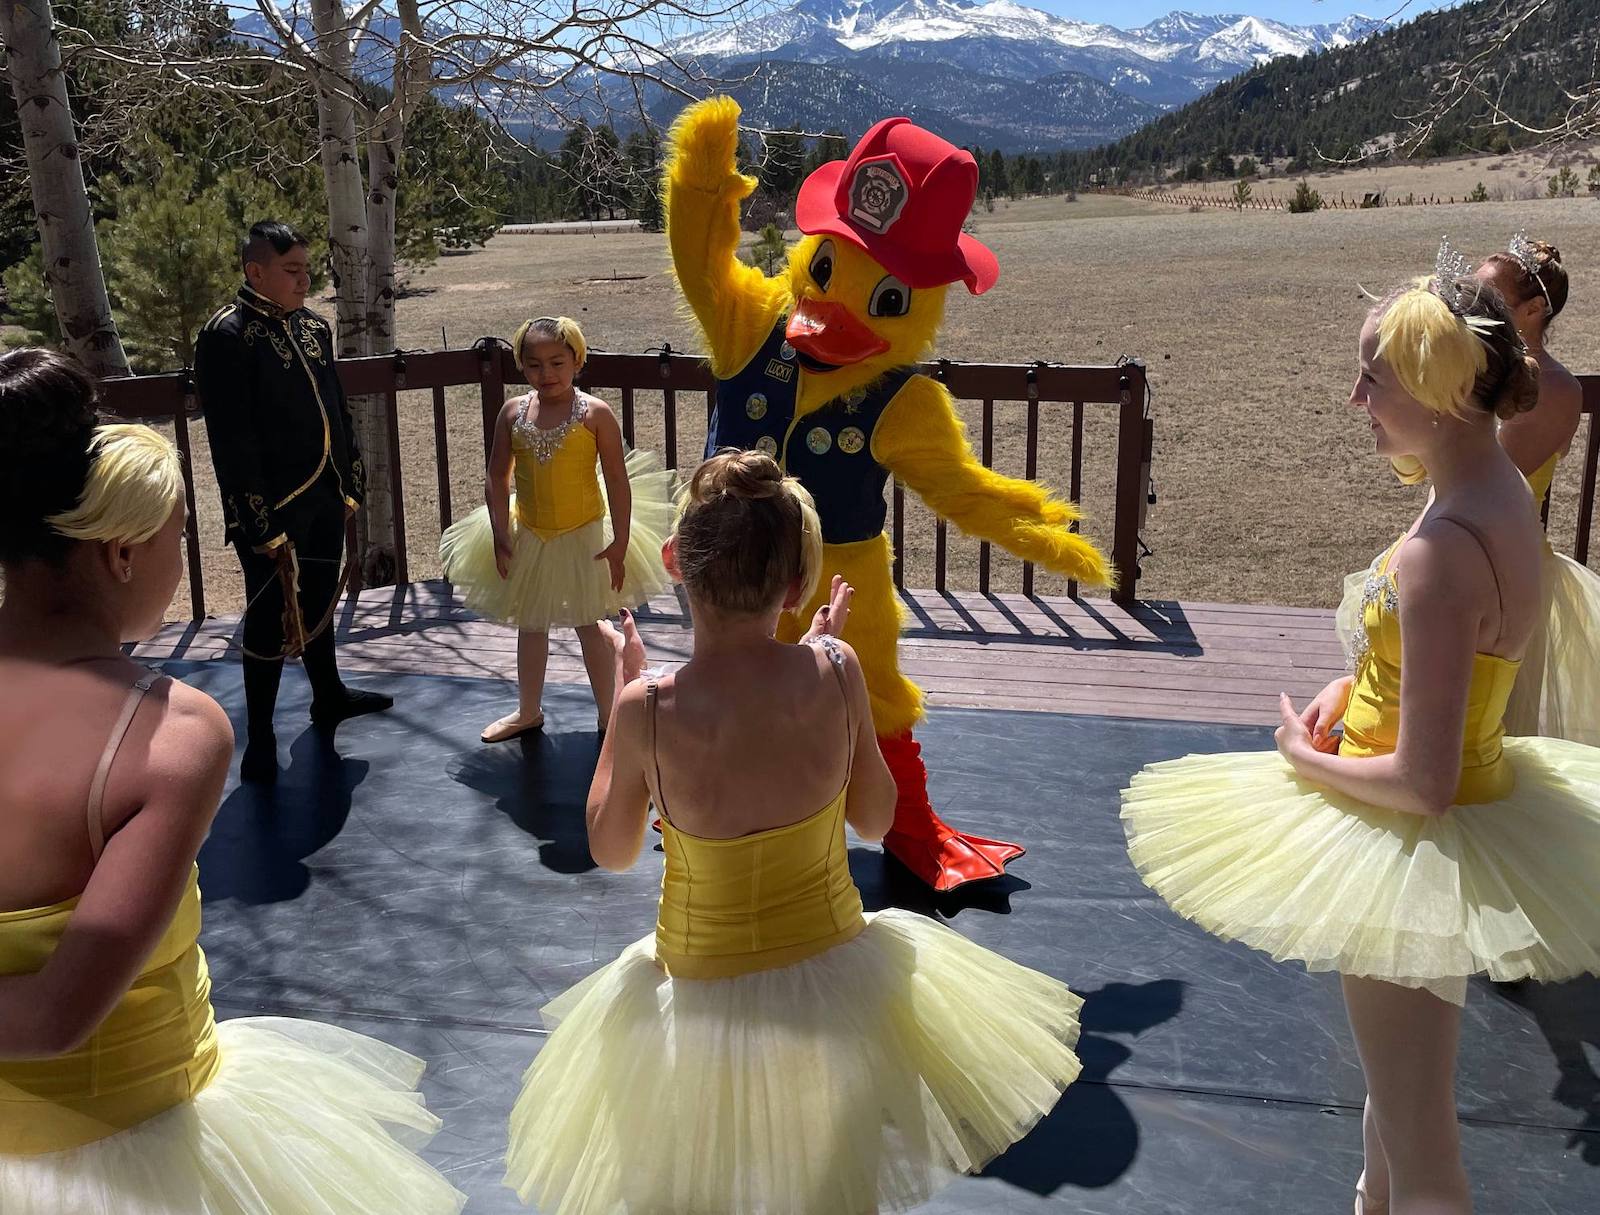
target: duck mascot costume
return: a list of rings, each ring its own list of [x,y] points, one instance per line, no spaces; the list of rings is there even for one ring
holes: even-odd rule
[[[894,475],[943,519],[1024,559],[1092,586],[1110,583],[1104,556],[1070,528],[1076,509],[1034,483],[1007,478],[983,467],[971,449],[947,389],[915,368],[933,349],[949,285],[961,281],[973,295],[986,291],[999,277],[995,255],[961,230],[976,196],[978,173],[973,156],[902,118],[885,119],[868,131],[846,161],[825,163],[802,183],[795,221],[806,237],[793,248],[785,271],[772,279],[737,259],[741,202],[757,185],[736,168],[739,106],[718,96],[685,109],[673,128],[664,180],[668,237],[678,284],[703,333],[717,387],[706,449],[755,448],[774,456],[816,499],[825,541],[824,573],[841,574],[857,591],[843,636],[862,661],[879,744],[897,783],[899,803],[884,847],[936,891],[999,876],[1024,848],[959,832],[942,822],[929,802],[926,771],[912,730],[923,714],[923,692],[898,669],[897,646],[904,611],[892,582],[892,550],[885,532],[887,479]],[[815,600],[783,620],[779,636],[795,641],[827,593],[826,576]]]

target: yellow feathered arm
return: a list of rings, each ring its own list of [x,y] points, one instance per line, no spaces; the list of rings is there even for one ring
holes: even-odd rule
[[[672,126],[663,183],[668,241],[678,284],[706,339],[713,373],[722,379],[738,371],[761,346],[788,302],[787,286],[738,260],[740,203],[756,187],[756,180],[737,171],[738,106],[731,98],[714,97],[687,107]]]
[[[872,454],[936,513],[970,535],[996,544],[1020,558],[1093,587],[1112,585],[1115,576],[1103,554],[1088,540],[1068,527],[1079,515],[1077,508],[1035,483],[1007,477],[982,466],[966,439],[965,430],[946,388],[925,376],[915,376],[906,383],[886,410],[873,436]]]

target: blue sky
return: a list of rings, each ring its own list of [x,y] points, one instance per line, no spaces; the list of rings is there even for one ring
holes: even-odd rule
[[[1336,23],[1354,12],[1375,17],[1390,17],[1404,0],[1236,0],[1232,2],[1210,3],[1205,0],[1075,0],[1020,0],[1025,4],[1077,20],[1105,23],[1124,29],[1135,28],[1175,10],[1199,13],[1236,13],[1272,19],[1288,24]],[[1413,0],[1395,20],[1404,21],[1423,11],[1447,6],[1440,0]]]

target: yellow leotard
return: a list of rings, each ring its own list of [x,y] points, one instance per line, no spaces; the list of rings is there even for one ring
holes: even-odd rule
[[[532,397],[524,398],[511,428],[518,521],[545,541],[584,526],[601,517],[605,508],[597,471],[597,442],[584,421],[588,405],[581,393],[575,394],[571,415],[555,429],[540,429],[526,416]]]
[[[0,1153],[26,1155],[72,1149],[131,1127],[196,1095],[216,1076],[219,1058],[206,961],[197,943],[201,908],[196,869],[192,869],[175,917],[134,983],[85,1044],[67,1054],[43,1060],[0,1061]],[[79,900],[75,898],[44,908],[0,913],[0,974],[31,974],[41,970],[55,949]]]
[[[1542,507],[1547,499],[1555,472],[1565,452],[1555,452],[1537,469],[1526,478],[1533,492],[1536,504]]]
[[[1345,716],[1340,755],[1366,757],[1392,753],[1396,748],[1400,726],[1401,644],[1398,585],[1390,564],[1403,542],[1402,537],[1374,563],[1363,588],[1361,618],[1352,640],[1356,661],[1355,678]],[[1508,795],[1514,783],[1513,773],[1502,752],[1502,718],[1521,662],[1481,653],[1474,654],[1463,740],[1462,771],[1455,802],[1459,804],[1487,803]]]
[[[685,833],[673,825],[660,795],[657,771],[656,804],[661,813],[665,865],[656,932],[656,956],[674,978],[703,979],[724,978],[792,965],[854,938],[866,927],[859,892],[850,874],[843,828],[848,785],[820,810],[795,823],[735,838],[712,839]],[[654,756],[655,684],[647,688],[651,752]],[[825,646],[843,692],[842,660],[836,647]]]

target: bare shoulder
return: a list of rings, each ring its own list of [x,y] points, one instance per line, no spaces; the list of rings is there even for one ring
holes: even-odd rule
[[[585,392],[581,394],[585,405],[584,423],[592,430],[597,432],[605,428],[614,428],[619,426],[615,413],[610,404],[601,398]]]
[[[644,738],[647,713],[647,681],[641,677],[624,686],[618,698],[610,727],[618,743],[628,745],[641,744]]]
[[[1540,387],[1540,405],[1557,404],[1563,412],[1581,413],[1583,397],[1582,384],[1574,374],[1562,364],[1558,362],[1542,371]]]
[[[1487,585],[1490,572],[1487,553],[1468,528],[1451,517],[1442,516],[1426,520],[1416,534],[1405,543],[1403,554],[1403,576],[1400,581],[1402,601],[1446,602],[1472,596]],[[1472,526],[1484,530],[1475,521]]]
[[[207,772],[220,763],[226,765],[234,749],[234,732],[227,714],[214,698],[177,680],[167,680],[164,684],[164,710],[151,738],[152,767],[165,774]]]
[[[820,659],[819,670],[824,669],[831,664],[830,654],[837,654],[839,665],[851,685],[861,682],[864,687],[864,676],[858,655],[850,645],[841,639],[829,634],[817,638],[809,643]]]

